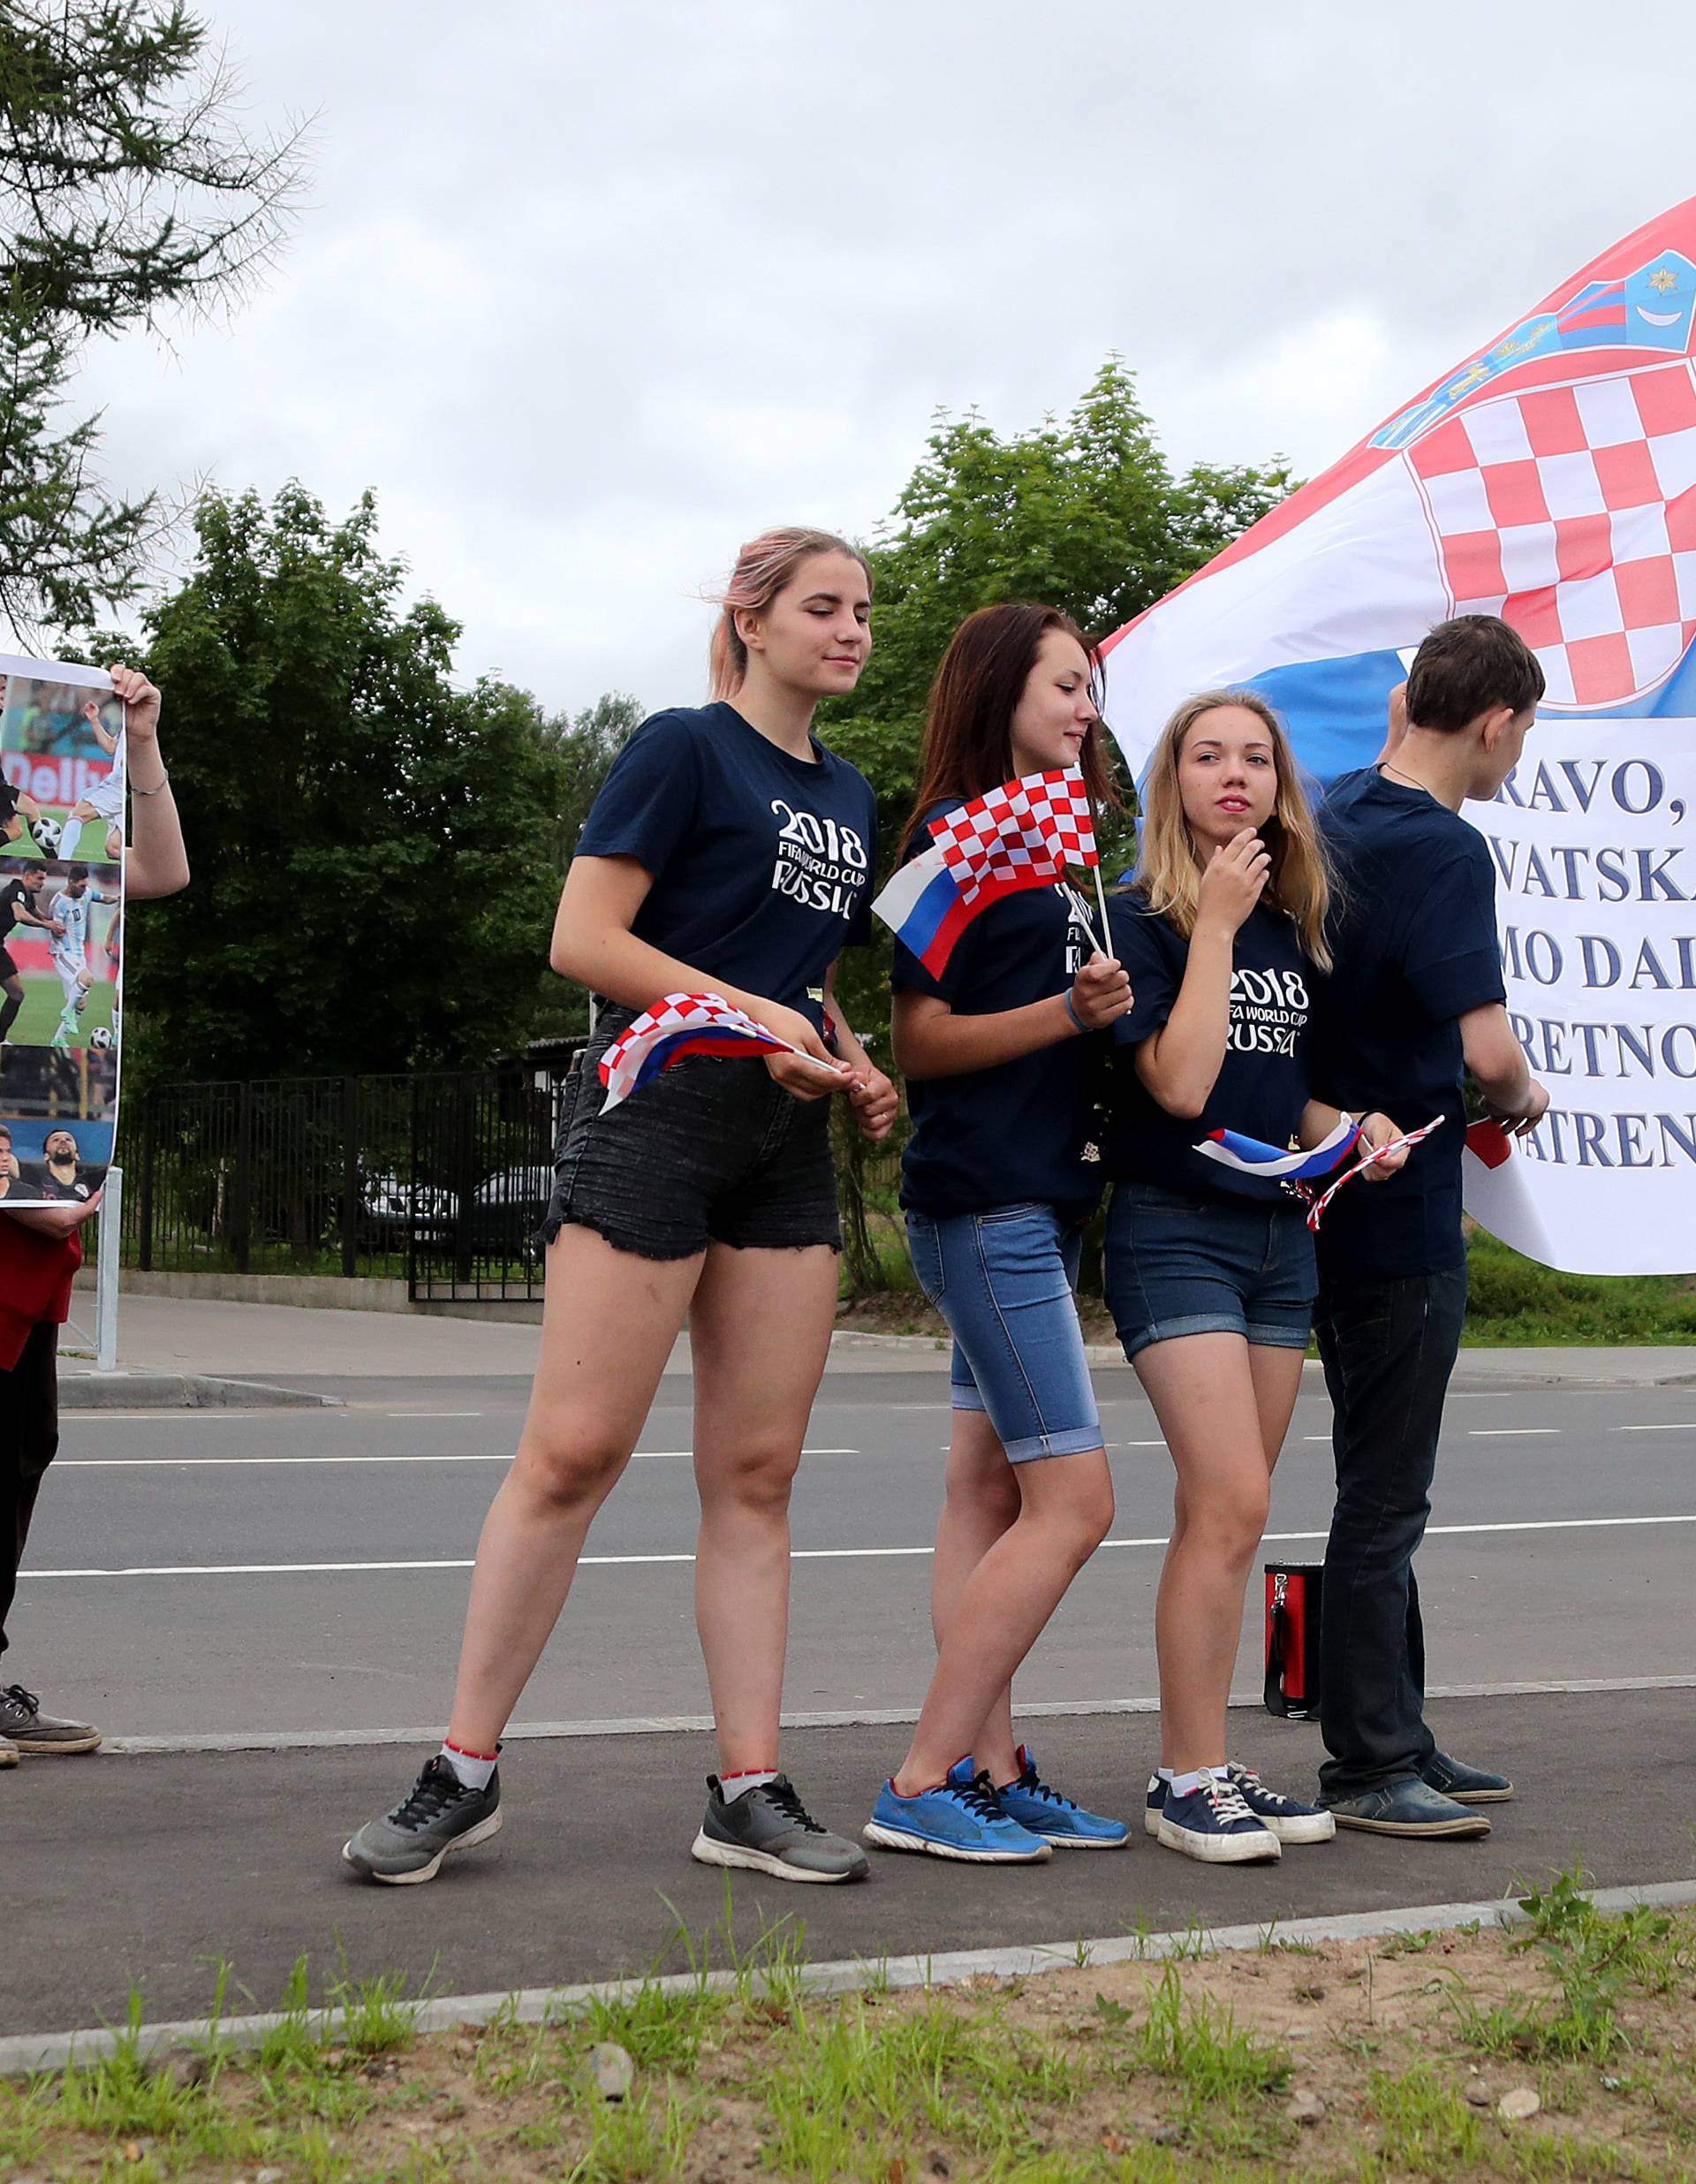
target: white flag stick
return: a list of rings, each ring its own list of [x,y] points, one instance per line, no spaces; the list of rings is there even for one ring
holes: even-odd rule
[[[1100,908],[1102,934],[1110,944],[1110,927],[1098,853],[1098,861],[1093,868],[1097,900]],[[1110,945],[1102,952],[1110,956]]]

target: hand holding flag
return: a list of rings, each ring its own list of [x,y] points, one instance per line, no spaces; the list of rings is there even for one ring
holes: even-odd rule
[[[640,1015],[601,1058],[598,1074],[608,1093],[601,1113],[604,1114],[677,1062],[693,1055],[739,1058],[789,1053],[836,1079],[842,1075],[840,1066],[806,1053],[803,1048],[776,1035],[718,994],[670,994],[656,1007]]]

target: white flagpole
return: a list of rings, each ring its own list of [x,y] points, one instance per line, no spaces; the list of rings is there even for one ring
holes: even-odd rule
[[[1098,847],[1098,860],[1093,869],[1097,899],[1101,914],[1102,936],[1109,944],[1102,952],[1106,955],[1110,956],[1110,927],[1103,884]]]

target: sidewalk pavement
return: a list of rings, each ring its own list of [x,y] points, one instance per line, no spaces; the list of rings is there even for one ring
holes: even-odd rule
[[[0,2036],[123,2022],[133,1982],[149,2021],[193,2017],[208,2006],[220,1960],[231,1970],[226,2009],[275,2007],[298,1955],[307,1953],[314,1998],[343,1967],[352,1979],[389,1971],[439,1993],[498,1992],[684,1966],[672,1930],[681,1918],[699,1946],[725,1915],[724,1876],[687,1857],[714,1756],[709,1736],[678,1733],[527,1740],[510,1746],[503,1765],[504,1831],[492,1842],[454,1859],[426,1890],[362,1884],[339,1860],[343,1836],[399,1794],[421,1755],[387,1746],[26,1761],[0,1781],[11,1922],[0,1996]],[[756,1945],[763,1922],[794,1920],[811,1960],[1085,1941],[1202,1924],[1210,1928],[1498,1899],[1580,1861],[1599,1886],[1696,1879],[1696,1843],[1682,1818],[1696,1803],[1686,1692],[1617,1690],[1433,1702],[1430,1723],[1446,1749],[1511,1773],[1519,1796],[1489,1811],[1494,1832],[1484,1841],[1404,1843],[1346,1832],[1330,1845],[1291,1849],[1276,1867],[1207,1869],[1154,1845],[1142,1831],[1140,1807],[1155,1727],[1148,1717],[1050,1717],[1031,1725],[1046,1775],[1088,1804],[1133,1822],[1130,1847],[1102,1854],[1059,1853],[1041,1867],[978,1869],[925,1857],[873,1853],[873,1878],[857,1886],[802,1889],[746,1873],[735,1877],[733,1925],[741,1948]],[[831,1826],[856,1830],[906,1733],[890,1725],[790,1731],[784,1756],[813,1809]],[[1318,1731],[1246,1710],[1231,1717],[1238,1754],[1291,1791],[1312,1785]]]
[[[527,1382],[534,1369],[541,1334],[538,1325],[443,1313],[386,1314],[124,1294],[119,1311],[119,1365],[132,1372],[264,1382],[280,1378],[306,1384],[355,1379],[504,1377]],[[1696,1346],[1465,1349],[1453,1384],[1461,1390],[1583,1386],[1696,1385]],[[839,1331],[831,1339],[830,1373],[935,1372],[946,1369],[947,1347],[935,1338]],[[1096,1369],[1129,1371],[1117,1348],[1096,1344],[1089,1353]],[[680,1338],[667,1370],[689,1372],[687,1337]],[[65,1355],[64,1376],[93,1375],[90,1361]]]

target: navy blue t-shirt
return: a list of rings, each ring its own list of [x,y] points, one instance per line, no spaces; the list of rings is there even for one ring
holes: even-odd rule
[[[870,937],[870,885],[875,847],[875,802],[870,785],[857,769],[813,739],[814,760],[798,759],[761,736],[730,703],[719,701],[700,709],[669,709],[643,722],[620,752],[591,808],[575,853],[636,859],[655,880],[632,923],[634,936],[723,982],[803,1012],[822,1028],[822,990],[826,974],[844,944],[864,944]]]
[[[1323,994],[1314,1065],[1316,1092],[1357,1114],[1381,1110],[1406,1129],[1444,1117],[1442,1128],[1412,1151],[1403,1171],[1383,1181],[1346,1188],[1329,1208],[1317,1239],[1321,1271],[1328,1278],[1396,1278],[1442,1270],[1463,1261],[1461,1177],[1465,1123],[1460,1015],[1505,998],[1495,915],[1495,876],[1488,845],[1473,828],[1424,791],[1396,781],[1370,768],[1339,777],[1324,800],[1319,822],[1340,883],[1331,936],[1335,966]]]
[[[905,1084],[912,1130],[903,1156],[902,1206],[936,1218],[1029,1202],[1059,1205],[1082,1217],[1100,1197],[1102,1170],[1090,1141],[1103,1052],[1099,1036],[1072,1036],[992,1068]],[[1082,906],[1070,887],[1056,885],[1003,898],[965,928],[938,979],[897,941],[894,951],[893,985],[941,997],[959,1015],[986,1015],[1013,1010],[1068,990],[1079,967],[1094,952]],[[929,839],[921,829],[913,847],[922,849]]]
[[[1291,1143],[1309,1096],[1308,1043],[1315,976],[1292,920],[1281,912],[1257,905],[1235,935],[1227,1047],[1215,1086],[1200,1117],[1174,1117],[1152,1096],[1135,1071],[1134,1049],[1168,1023],[1188,965],[1189,944],[1165,916],[1150,910],[1142,896],[1129,891],[1109,901],[1113,944],[1132,981],[1134,1006],[1114,1027],[1113,1086],[1103,1159],[1112,1179],[1154,1183],[1173,1190],[1274,1201],[1283,1195],[1278,1181],[1238,1173],[1193,1151],[1196,1144],[1215,1129],[1230,1128],[1282,1149]]]

